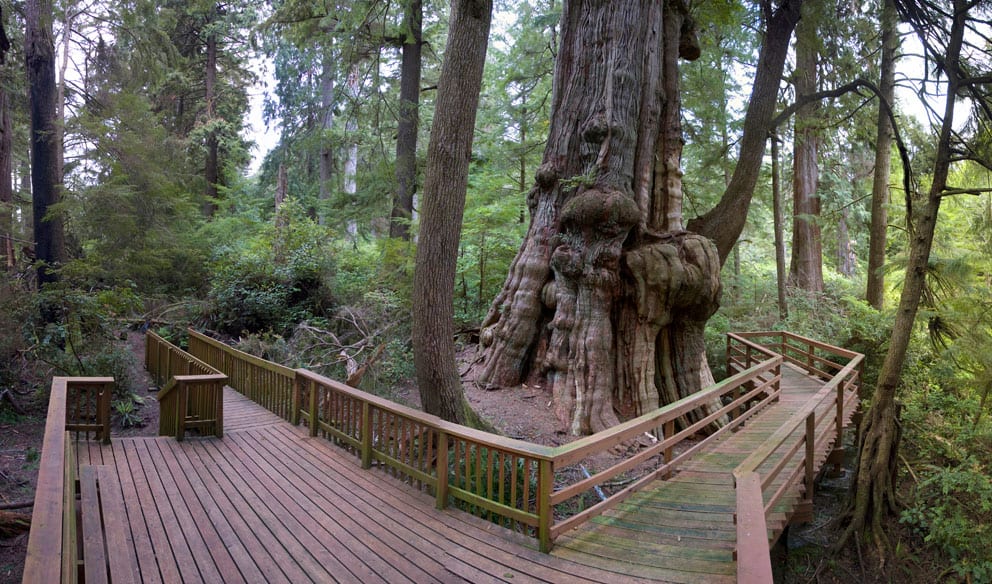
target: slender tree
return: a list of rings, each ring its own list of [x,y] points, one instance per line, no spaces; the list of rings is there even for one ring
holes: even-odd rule
[[[390,236],[405,239],[409,239],[409,226],[413,213],[413,202],[416,189],[416,165],[417,137],[419,125],[419,102],[421,71],[421,51],[423,43],[422,25],[423,13],[422,0],[407,0],[404,4],[404,16],[402,34],[400,94],[398,113],[398,120],[395,169],[396,185],[391,215]]]
[[[413,297],[413,333],[414,361],[421,398],[425,411],[457,423],[472,421],[471,411],[465,400],[455,361],[453,303],[457,254],[466,193],[473,136],[492,14],[492,0],[454,0],[451,5],[450,26],[438,87],[436,110],[445,114],[434,116],[428,149],[420,232],[416,256]]]
[[[891,109],[894,99],[895,77],[895,65],[899,43],[899,38],[896,28],[896,10],[893,0],[883,0],[883,7],[881,19],[882,37],[881,74],[879,87],[880,99],[878,114],[872,193],[871,224],[869,235],[869,243],[866,299],[870,305],[879,310],[884,306],[884,275],[883,270],[887,237],[889,190],[891,163],[891,150],[893,139],[893,127],[886,108]]]
[[[976,111],[987,128],[992,119],[992,110],[980,101],[989,85],[989,75],[974,72],[973,66],[983,66],[978,62],[966,63],[962,58],[967,30],[975,24],[970,10],[981,10],[966,0],[954,0],[950,6],[932,4],[924,0],[897,0],[896,5],[902,17],[912,24],[925,49],[927,57],[944,78],[945,100],[933,164],[930,186],[926,195],[917,195],[908,218],[910,223],[909,254],[903,286],[887,351],[868,413],[860,432],[860,447],[847,516],[849,524],[837,547],[843,545],[851,536],[870,531],[882,556],[889,548],[882,522],[884,516],[898,509],[895,480],[898,442],[900,435],[896,395],[921,299],[926,289],[930,258],[942,198],[958,192],[947,184],[952,161],[962,160],[961,153],[970,151],[955,128],[955,108],[957,100],[965,94],[977,99]],[[987,47],[972,46],[968,50],[987,51]]]
[[[31,170],[34,225],[35,257],[41,264],[37,272],[39,288],[58,279],[56,270],[65,260],[64,231],[61,215],[51,209],[59,202],[62,179],[59,165],[60,133],[56,120],[56,98],[55,55],[52,31],[53,12],[51,0],[28,0],[25,4],[26,30],[25,43],[31,119]]]

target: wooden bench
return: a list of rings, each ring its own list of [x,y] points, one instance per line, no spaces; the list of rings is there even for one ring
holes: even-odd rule
[[[86,584],[105,584],[109,582],[119,582],[126,583],[139,581],[139,569],[125,509],[122,491],[115,469],[105,465],[87,465],[80,468],[80,498],[82,565]]]

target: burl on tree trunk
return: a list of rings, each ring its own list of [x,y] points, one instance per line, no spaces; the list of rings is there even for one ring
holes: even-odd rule
[[[721,260],[711,240],[681,229],[681,142],[677,58],[699,55],[682,2],[594,2],[590,0],[565,3],[562,19],[562,42],[556,66],[551,127],[543,161],[528,199],[531,225],[502,290],[483,323],[482,343],[485,359],[479,380],[492,386],[514,386],[530,378],[546,378],[551,385],[555,412],[571,434],[588,434],[617,424],[618,418],[638,415],[690,394],[713,382],[704,353],[703,325],[719,306]]]

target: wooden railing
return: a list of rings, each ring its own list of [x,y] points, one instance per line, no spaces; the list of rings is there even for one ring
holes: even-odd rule
[[[203,434],[211,434],[218,437],[223,437],[223,387],[228,383],[228,376],[210,365],[173,345],[158,335],[149,331],[146,335],[146,367],[162,388],[156,396],[160,404],[159,436],[172,436],[179,440],[183,440],[188,430],[197,429]]]
[[[77,489],[77,471],[70,431],[83,432],[84,439],[92,432],[109,442],[109,422],[96,425],[80,423],[81,413],[86,410],[73,404],[109,403],[109,396],[113,383],[113,378],[87,378],[55,377],[52,383],[46,425],[39,462],[38,477],[23,577],[24,582],[76,583],[83,569],[78,560],[79,541],[76,509]],[[91,394],[95,391],[99,394],[95,399],[90,397],[80,400],[77,396]],[[109,420],[109,411],[103,420]]]
[[[79,440],[100,439],[104,444],[109,444],[111,440],[110,429],[110,419],[111,403],[114,386],[114,379],[110,377],[80,377],[72,379],[72,383],[66,394],[66,400],[65,431],[74,432],[74,439]]]
[[[306,422],[311,435],[327,438],[354,453],[367,469],[374,466],[435,496],[439,509],[453,504],[496,523],[538,539],[541,549],[549,551],[556,537],[615,506],[654,479],[667,477],[706,443],[734,430],[780,395],[781,357],[754,344],[748,366],[733,376],[698,393],[607,430],[560,447],[547,447],[469,429],[394,403],[300,368],[292,371],[228,347],[191,331],[190,351],[230,375],[231,386],[273,410],[295,424]],[[646,433],[657,437],[655,443],[609,468],[597,470],[589,460],[615,447],[643,438]],[[726,423],[717,432],[683,450],[679,446],[718,419]],[[603,488],[622,475],[629,481],[631,473],[640,473],[629,485],[607,495]],[[604,500],[588,506],[583,499],[592,492]],[[263,380],[267,377],[278,379],[270,396]],[[287,397],[284,380],[293,379],[293,392]],[[690,412],[695,412],[694,421],[678,427]],[[285,403],[291,404],[288,415],[281,413]]]
[[[292,369],[237,350],[223,343],[189,329],[189,352],[216,369],[229,375],[229,385],[250,399],[289,421],[293,421],[294,412],[298,412],[299,408],[294,406],[293,401],[295,393],[295,373]]]
[[[804,500],[799,504],[805,514],[810,512],[818,463],[826,459],[829,445],[840,446],[844,424],[859,400],[860,377],[863,355],[785,332],[769,333],[739,333],[728,336],[728,344],[743,345],[751,343],[751,339],[777,338],[777,342],[762,344],[778,349],[788,362],[799,367],[811,376],[829,379],[822,389],[738,466],[734,470],[736,503],[738,582],[759,584],[772,583],[769,531],[769,514],[782,503],[786,494],[795,491],[801,484]],[[740,355],[740,350],[735,348],[735,355]]]

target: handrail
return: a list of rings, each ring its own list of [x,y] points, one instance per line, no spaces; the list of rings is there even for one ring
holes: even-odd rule
[[[293,369],[243,352],[189,328],[189,352],[218,370],[225,372],[229,377],[229,385],[252,400],[294,424],[299,424],[298,414],[299,408],[293,401],[295,394],[295,373]],[[295,420],[293,412],[298,412]]]
[[[108,393],[114,378],[53,377],[45,430],[40,457],[32,520],[23,575],[23,582],[76,582],[80,574],[77,558],[78,535],[76,509],[76,466],[71,437],[67,429],[71,426],[67,418],[71,413],[67,407],[70,393],[81,387],[99,387]],[[109,441],[109,428],[104,436]]]
[[[804,483],[806,501],[812,501],[815,476],[815,459],[829,443],[840,444],[846,413],[857,400],[864,355],[784,332],[734,333],[732,338],[742,340],[778,336],[783,357],[813,375],[821,376],[825,373],[817,366],[826,364],[838,369],[813,397],[736,467],[733,472],[737,505],[735,516],[737,536],[738,583],[763,584],[771,582],[771,567],[766,515],[772,511],[786,493],[802,479]],[[807,344],[804,361],[788,356],[788,340],[798,341]],[[772,455],[783,448],[787,451],[776,464],[762,475],[759,471]],[[814,353],[815,348],[850,360],[842,366]],[[784,470],[787,474],[765,503],[764,491],[773,485]],[[834,433],[827,432],[818,440],[818,429],[825,422],[834,424]],[[834,407],[823,407],[832,400]]]
[[[446,507],[451,500],[484,517],[537,538],[542,550],[549,551],[555,537],[616,505],[654,478],[670,476],[678,466],[705,444],[706,440],[673,457],[675,446],[718,420],[728,421],[708,441],[734,429],[779,396],[782,357],[755,345],[754,355],[766,357],[745,370],[698,393],[601,432],[558,447],[548,447],[459,426],[423,412],[394,403],[304,369],[293,370],[292,409],[283,415],[293,423],[306,422],[311,435],[324,437],[356,453],[365,469],[377,464],[395,476],[434,494],[438,507]],[[190,330],[190,350],[231,376],[231,386],[257,401],[282,404],[287,398],[266,396],[259,387],[246,390],[243,384],[256,383],[260,370],[238,377],[234,371],[251,371],[255,365],[288,378],[285,368],[243,353]],[[657,456],[664,461],[631,485],[583,511],[556,521],[554,509]],[[657,443],[610,467],[576,480],[570,470],[589,457],[640,437],[647,432],[661,434]],[[690,412],[718,404],[676,433],[676,421]],[[730,396],[726,405],[720,399]]]
[[[223,388],[228,380],[228,376],[205,362],[173,345],[150,330],[146,335],[146,367],[162,386],[156,397],[160,404],[159,435],[175,437],[179,441],[183,440],[187,430],[195,428],[218,437],[223,437]]]

